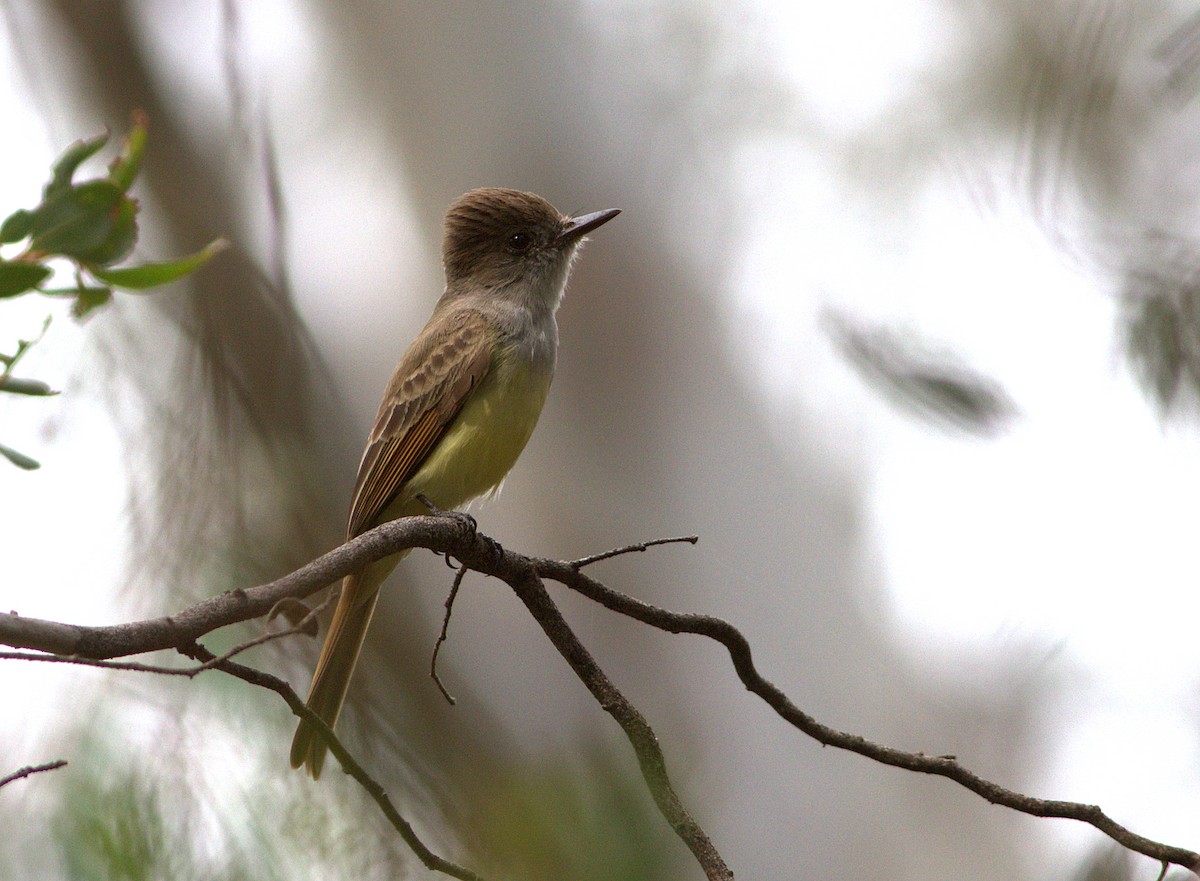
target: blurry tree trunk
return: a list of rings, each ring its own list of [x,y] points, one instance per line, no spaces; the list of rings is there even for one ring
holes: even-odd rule
[[[156,211],[152,219],[174,248],[191,249],[222,236],[235,245],[190,282],[185,299],[157,298],[165,314],[194,345],[174,364],[175,376],[149,393],[170,416],[157,426],[156,436],[135,444],[159,463],[158,473],[141,481],[155,513],[143,519],[145,557],[158,558],[174,544],[193,542],[198,531],[223,543],[228,570],[263,576],[306,559],[338,537],[341,529],[329,500],[337,494],[314,428],[328,404],[314,380],[317,361],[283,278],[269,278],[245,247],[247,224],[235,209],[235,188],[248,176],[234,162],[255,162],[232,142],[217,156],[188,134],[177,93],[155,79],[137,18],[153,8],[120,0],[82,3],[71,0],[46,0],[45,5],[65,28],[71,55],[82,64],[76,100],[81,119],[103,118],[113,132],[124,132],[133,109],[144,109],[150,117],[150,147],[141,180]],[[242,514],[245,501],[256,494],[269,494],[277,503],[275,517],[288,525],[249,523]],[[127,365],[135,384],[143,371],[161,371],[162,365]]]

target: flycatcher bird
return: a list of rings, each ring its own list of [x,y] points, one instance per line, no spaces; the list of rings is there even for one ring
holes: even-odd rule
[[[446,287],[429,320],[400,361],[388,385],[358,471],[347,527],[348,539],[391,519],[427,513],[419,494],[443,510],[452,510],[499,487],[531,436],[547,396],[555,368],[558,334],[555,318],[577,250],[585,235],[619,214],[616,208],[568,218],[536,194],[488,187],[464,194],[449,207],[445,218],[443,253]],[[337,721],[377,600],[380,586],[407,551],[384,559],[346,577],[318,662],[307,705],[332,728]],[[327,749],[314,727],[301,720],[290,751],[293,768],[305,765],[314,779],[320,775]]]

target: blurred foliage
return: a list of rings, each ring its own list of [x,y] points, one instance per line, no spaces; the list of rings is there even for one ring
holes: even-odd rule
[[[135,778],[104,786],[86,776],[76,778],[66,802],[71,808],[57,817],[54,831],[68,877],[116,881],[153,881],[160,878],[176,877],[180,865],[172,865],[172,849],[168,841],[155,793]]]
[[[0,257],[0,300],[33,292],[72,299],[71,313],[78,321],[112,300],[114,288],[139,291],[161,286],[191,274],[226,246],[218,239],[197,252],[172,261],[117,267],[113,265],[129,255],[136,243],[138,202],[127,194],[140,170],[148,134],[147,119],[144,113],[135,113],[133,125],[118,156],[110,163],[106,177],[79,182],[73,180],[80,165],[100,151],[110,139],[108,133],[72,144],[53,166],[50,181],[44,186],[42,200],[35,208],[15,210],[0,225],[0,245],[22,245],[20,252],[11,257]],[[0,354],[0,392],[42,396],[56,394],[45,382],[14,377],[10,373],[20,359],[44,334],[50,320],[34,340],[19,340],[13,354]],[[41,286],[54,276],[54,263],[66,261],[75,283],[63,288],[52,289]],[[40,467],[36,460],[0,444],[0,454],[19,467],[29,469]]]
[[[253,731],[237,739],[237,744],[262,750],[265,765],[239,767],[236,779],[245,783],[245,803],[229,798],[226,790],[205,789],[203,767],[210,764],[212,774],[232,777],[225,753],[231,749],[227,738],[217,739],[219,722],[258,719],[258,711],[243,707],[235,714],[198,713],[196,734],[173,753],[164,749],[151,769],[116,780],[81,781],[62,802],[66,816],[59,831],[60,847],[74,849],[67,878],[139,877],[318,877],[314,872],[328,870],[322,877],[389,878],[379,861],[392,840],[373,826],[374,813],[361,812],[351,798],[328,797],[347,793],[336,779],[323,781],[325,792],[318,794],[304,781],[279,770],[278,757],[287,737],[279,732]],[[1107,194],[1125,176],[1113,159],[1127,154],[1154,164],[1144,149],[1121,153],[1121,137],[1108,136],[1096,115],[1112,107],[1112,86],[1129,78],[1112,76],[1102,65],[1107,56],[1089,45],[1120,49],[1134,44],[1124,31],[1089,26],[1098,14],[1116,15],[1117,7],[1099,3],[1094,12],[1074,4],[1019,4],[988,2],[977,4],[945,4],[974,12],[982,21],[967,44],[971,57],[943,65],[952,80],[944,95],[931,97],[926,90],[930,80],[921,78],[920,107],[948,108],[948,115],[983,122],[986,142],[1013,147],[1000,133],[1005,126],[1021,135],[1014,153],[1028,159],[1028,182],[1039,197],[1035,204],[1057,219],[1061,205],[1047,196],[1070,190],[1071,170],[1077,163],[1092,163],[1092,174],[1081,176],[1083,190]],[[499,782],[479,781],[480,790],[463,796],[474,804],[474,821],[454,826],[480,838],[479,853],[496,855],[499,865],[525,867],[525,873],[513,872],[508,877],[633,879],[677,877],[665,855],[679,850],[637,782],[627,775],[627,762],[596,762],[588,776],[551,758],[536,765],[515,763]],[[731,213],[726,199],[714,198],[712,181],[701,182],[689,154],[668,137],[648,137],[624,112],[617,126],[608,127],[592,105],[582,100],[559,76],[505,77],[487,68],[487,77],[472,76],[471,62],[493,50],[504,60],[551,57],[550,52],[522,53],[534,42],[520,42],[536,32],[533,27],[499,31],[497,25],[511,22],[505,17],[485,16],[484,40],[477,44],[468,39],[474,34],[472,17],[455,14],[452,29],[455,47],[470,46],[470,52],[442,52],[440,57],[458,60],[450,74],[461,77],[458,81],[427,68],[412,67],[419,76],[384,78],[389,94],[405,94],[395,81],[421,96],[419,124],[396,113],[379,114],[367,88],[354,89],[353,96],[376,117],[393,118],[417,144],[401,156],[420,170],[422,138],[426,138],[424,169],[439,169],[445,177],[462,175],[467,168],[479,172],[459,152],[447,157],[446,146],[470,140],[451,137],[458,114],[452,96],[482,94],[495,111],[510,118],[508,125],[529,133],[537,149],[525,149],[551,181],[557,163],[567,165],[566,180],[575,180],[582,166],[588,169],[590,187],[605,180],[593,155],[583,151],[586,143],[609,142],[593,135],[596,130],[637,132],[639,145],[651,144],[670,158],[668,163],[652,166],[649,149],[637,154],[654,174],[669,174],[673,168],[687,183],[679,189],[703,195],[702,202]],[[845,327],[839,342],[866,379],[907,410],[943,425],[987,434],[1004,425],[1014,412],[1004,391],[951,355],[934,353],[930,345],[901,331]],[[146,517],[154,526],[155,549],[165,544],[159,531],[164,525],[185,524],[178,534],[187,537],[187,548],[219,548],[214,554],[228,554],[217,532],[202,533],[193,527],[192,511],[217,510],[214,522],[230,523],[247,534],[265,522],[293,524],[280,515],[282,494],[271,495],[260,488],[269,465],[281,459],[291,465],[295,460],[278,455],[279,447],[263,446],[266,453],[246,467],[247,479],[231,464],[232,457],[186,454],[164,459],[163,473],[180,476],[173,516]],[[700,23],[693,28],[655,10],[655,19],[680,32],[671,42],[647,43],[653,51],[635,53],[656,62],[648,69],[624,63],[631,81],[639,85],[648,70],[664,78],[672,74],[693,88],[670,94],[654,104],[657,118],[678,128],[682,138],[725,146],[740,130],[724,112],[730,107],[756,107],[753,88],[732,88],[724,84],[715,63],[698,71],[678,69],[678,60],[694,50],[704,60],[724,57],[703,34],[705,7],[698,6],[686,12]],[[291,337],[267,335],[263,317],[274,315],[274,305],[257,313],[231,315],[212,306],[218,297],[198,297],[207,323],[196,321],[208,334],[202,337],[213,363],[235,365],[224,372],[213,370],[212,375],[237,379],[227,384],[252,401],[274,401],[266,391],[285,390],[279,397],[289,401],[304,401],[286,349],[275,341]],[[545,130],[529,124],[528,106],[512,108],[487,89],[461,87],[480,84],[525,82],[527,88],[502,91],[527,101],[560,130],[565,129],[559,116],[533,98],[540,83],[553,83],[553,93],[588,120],[587,138],[545,152]],[[110,67],[89,68],[89,78],[110,94],[113,105],[130,106],[124,88],[129,71],[143,71],[149,39],[122,41],[106,31],[91,43],[108,51],[98,54]],[[117,3],[102,17],[78,4],[58,3],[64,18],[76,15],[74,55],[85,56],[80,50],[93,24],[144,37],[130,20],[151,15],[151,8]],[[258,495],[252,513],[268,512],[270,516],[230,517],[215,501],[235,494],[219,493],[196,499],[207,487],[227,488],[218,480],[229,472]],[[382,19],[373,15],[352,55],[364,70],[388,70],[364,37],[377,38],[386,48],[384,57],[419,58],[417,53],[397,52]],[[101,263],[89,276],[97,282],[66,292],[84,312],[110,297],[114,282],[110,265]],[[507,141],[526,144],[497,123],[494,130],[508,136],[487,138],[483,152],[508,175],[519,169]],[[695,116],[683,111],[680,104],[692,95],[698,105],[722,88],[737,95],[736,102],[711,101],[712,116],[721,125],[695,126]],[[35,288],[44,281],[38,260],[13,270],[5,290]],[[87,214],[90,204],[112,198],[111,187],[98,187],[94,193],[63,199],[63,211]],[[118,232],[134,222],[117,212],[97,248],[117,249],[121,242]],[[276,372],[254,372],[235,356],[245,351],[264,354],[263,362],[281,366]],[[926,148],[931,131],[936,132],[925,114],[904,110]],[[250,411],[260,426],[290,425],[277,411],[264,406]],[[619,181],[635,191],[650,190],[640,186],[636,163],[622,163]],[[1154,322],[1173,321],[1179,334],[1188,328],[1172,311],[1179,308],[1169,301],[1161,306]],[[435,18],[434,7],[417,7],[407,29],[426,35],[418,26]],[[553,30],[554,55],[574,56],[569,34]],[[455,762],[482,778],[483,762],[478,755],[455,755]],[[223,407],[194,406],[192,397],[176,396],[189,402],[185,415],[206,418]],[[593,87],[589,94],[624,92],[626,81],[595,78],[607,88]],[[311,473],[284,469],[289,476],[288,488],[312,486]],[[210,825],[188,825],[202,814],[218,815],[223,838],[215,835]],[[185,96],[172,95],[163,83],[164,100],[175,99],[181,114],[198,112]],[[621,23],[636,39],[635,16],[606,16],[608,24]],[[431,88],[437,105],[445,109],[435,124],[426,124]],[[1151,132],[1156,129],[1140,117],[1119,131]],[[239,304],[256,303],[239,285],[223,284],[224,289],[237,294]],[[886,123],[875,128],[891,142],[903,127]],[[889,163],[881,163],[887,180],[908,181]],[[242,332],[250,342],[243,350],[230,343],[229,335]],[[929,148],[912,152],[929,164],[941,151]],[[998,32],[1010,37],[1000,51],[986,40]],[[131,166],[127,166],[109,179],[119,190]],[[27,221],[32,235],[33,223],[22,215],[8,232],[15,235]],[[464,113],[473,131],[481,127],[478,113]],[[935,829],[938,815],[928,803],[921,803]],[[172,164],[170,178],[194,180]],[[656,264],[663,263],[661,248],[647,247]],[[645,95],[666,94],[637,91],[625,100],[648,100]],[[232,835],[243,849],[234,856],[228,848]],[[94,258],[96,252],[83,240],[74,243]],[[412,174],[415,181],[436,180],[435,174]],[[179,434],[175,418],[158,419]],[[1186,381],[1194,378],[1181,367],[1171,368]],[[555,21],[539,8],[536,22]],[[725,248],[713,248],[717,260],[727,259]],[[715,147],[710,148],[723,166],[727,157]],[[212,119],[205,119],[205,133],[217,130]],[[362,13],[355,4],[349,4],[347,17]],[[1127,876],[1087,875],[1090,881]],[[1181,358],[1165,358],[1164,364],[1186,364]],[[171,725],[182,725],[171,706]],[[110,730],[105,734],[116,743],[122,736]],[[573,64],[576,71],[591,71],[585,63]],[[302,508],[310,521],[315,504]],[[231,16],[240,9],[236,3],[225,8]],[[1114,213],[1107,203],[1100,214],[1106,217]],[[884,187],[886,180],[871,180],[872,187]],[[88,758],[100,765],[108,754]],[[678,212],[673,199],[659,198]],[[230,430],[240,446],[244,435]],[[861,851],[869,856],[871,849],[864,840]],[[140,568],[152,557],[138,556]],[[659,113],[658,106],[671,107],[671,113]],[[1180,168],[1180,163],[1168,162],[1161,167]],[[171,857],[173,847],[187,856]],[[999,58],[999,63],[989,69],[988,61]],[[1140,99],[1137,108],[1153,106]],[[327,425],[339,424],[337,419],[325,419]],[[211,229],[231,228],[218,222]],[[1065,18],[1069,26],[1053,27]],[[343,4],[325,4],[341,11]],[[314,107],[319,107],[319,96],[313,95]],[[862,820],[870,826],[870,811]],[[202,568],[189,558],[189,567]],[[626,257],[632,265],[636,251]],[[616,381],[606,373],[604,383]],[[173,783],[176,791],[163,795]],[[972,99],[978,104],[962,109]],[[153,774],[157,784],[147,785]],[[781,99],[780,106],[794,107]]]
[[[226,677],[211,676],[198,696],[193,692],[160,730],[115,732],[122,718],[97,705],[87,715],[93,724],[72,749],[77,757],[61,775],[41,782],[42,810],[47,811],[51,847],[35,852],[15,847],[0,872],[3,877],[41,877],[51,863],[62,867],[58,877],[96,881],[156,881],[175,877],[201,881],[350,878],[360,881],[444,876],[424,870],[360,787],[344,775],[329,776],[316,791],[311,780],[279,769],[291,717],[282,712],[261,713],[261,693]],[[433,849],[488,877],[543,881],[650,881],[687,876],[685,850],[660,817],[627,756],[596,750],[584,761],[552,753],[507,766],[500,775],[478,773],[453,800],[469,808],[453,817],[454,833],[438,832],[437,807],[418,794],[409,793],[396,803]],[[393,780],[383,780],[390,792],[401,787]]]
[[[1155,236],[1158,247],[1150,246],[1155,258],[1146,267],[1130,269],[1126,274],[1122,295],[1125,344],[1134,373],[1163,415],[1196,412],[1200,403],[1200,269],[1196,249],[1181,243],[1172,243],[1162,236]]]
[[[475,816],[480,853],[492,855],[501,875],[533,881],[653,881],[676,876],[679,867],[670,855],[681,847],[657,812],[639,777],[630,772],[628,762],[595,753],[585,767],[565,762],[513,763],[492,786],[478,794],[481,804]]]
[[[1005,429],[1018,412],[1016,406],[998,383],[963,364],[952,354],[934,351],[933,347],[913,334],[893,329],[857,327],[847,318],[827,313],[825,317],[826,330],[841,352],[867,382],[901,409],[939,427],[958,429],[982,436],[992,436]]]
[[[88,730],[73,742],[70,769],[41,788],[42,810],[47,811],[50,847],[34,852],[15,847],[0,869],[0,878],[46,877],[47,861],[62,867],[54,877],[100,881],[158,881],[177,878],[195,881],[349,878],[370,881],[409,876],[414,860],[357,784],[342,778],[339,798],[313,798],[312,782],[281,770],[286,735],[280,723],[290,728],[290,715],[262,713],[262,693],[228,677],[212,676],[199,694],[155,695],[171,715],[143,721],[160,727],[135,732],[106,704],[91,704]],[[262,750],[263,744],[278,744],[278,749]]]
[[[18,339],[16,349],[11,355],[0,353],[0,391],[9,393],[36,396],[48,396],[58,394],[44,381],[11,376],[13,369],[30,348],[42,339],[52,320],[47,317],[38,336],[28,340]],[[0,443],[0,453],[13,464],[26,470],[31,470],[41,467],[37,461],[22,453]]]

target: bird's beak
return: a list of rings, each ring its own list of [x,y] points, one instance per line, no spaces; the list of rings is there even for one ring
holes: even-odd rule
[[[619,214],[620,209],[608,209],[579,216],[571,219],[553,241],[555,245],[560,247],[568,244],[577,241],[589,232],[599,227]]]

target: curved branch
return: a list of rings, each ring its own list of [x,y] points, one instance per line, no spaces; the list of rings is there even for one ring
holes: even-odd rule
[[[603,709],[619,724],[633,747],[644,779],[660,811],[677,835],[689,848],[711,881],[732,881],[734,876],[707,835],[683,805],[672,787],[656,734],[643,716],[612,682],[569,627],[528,559],[520,559],[503,578],[513,589],[556,648]]]
[[[1,788],[17,780],[23,779],[34,774],[55,770],[59,768],[64,767],[69,763],[65,760],[56,760],[51,762],[33,766],[27,766],[5,776],[0,778],[0,788]]]
[[[74,625],[21,616],[14,612],[0,615],[0,644],[68,656],[104,659],[184,646],[217,629],[268,614],[283,598],[304,598],[379,559],[405,549],[421,546],[442,551],[444,545],[454,545],[455,530],[444,518],[412,517],[387,523],[352,540],[275,581],[255,587],[228,591],[203,601],[176,614],[124,624],[104,626]]]
[[[683,806],[670,783],[656,735],[639,712],[609,680],[566,623],[533,570],[531,557],[503,551],[493,540],[475,531],[473,521],[454,514],[404,518],[376,527],[287,576],[265,585],[226,592],[171,616],[120,625],[87,627],[25,618],[15,614],[0,615],[0,644],[95,660],[171,648],[193,653],[198,638],[220,627],[264,615],[283,599],[304,597],[378,559],[417,546],[455,557],[468,567],[505,580],[521,598],[557,648],[605,710],[617,720],[635,750],[643,776],[663,816],[696,857],[710,881],[732,881],[733,875],[708,837]],[[209,657],[206,663],[248,679],[248,675],[267,676],[233,662]],[[374,798],[376,784],[368,777],[359,781]],[[288,695],[279,691],[296,712]],[[378,803],[391,820],[384,802]]]
[[[644,718],[610,681],[568,626],[544,588],[541,578],[555,580],[616,612],[671,633],[693,633],[725,645],[739,679],[790,724],[823,744],[845,749],[894,767],[947,777],[991,802],[1034,816],[1070,819],[1088,823],[1131,851],[1196,872],[1200,867],[1200,853],[1146,839],[1114,821],[1096,805],[1029,797],[985,779],[959,764],[954,756],[932,756],[898,750],[822,724],[802,710],[755,669],[749,641],[730,623],[711,616],[675,613],[626,596],[581,573],[581,566],[621,553],[644,550],[658,542],[647,542],[570,563],[529,557],[502,549],[486,536],[475,532],[467,518],[423,515],[383,524],[270,584],[223,593],[172,616],[106,627],[72,625],[0,614],[0,644],[86,658],[105,659],[161,649],[192,647],[196,639],[215,629],[266,614],[283,598],[303,598],[378,559],[415,546],[453,556],[472,569],[507,581],[604,710],[614,717],[633,745],[644,776],[664,817],[692,850],[711,878],[732,878],[732,874],[671,789],[656,736]],[[226,660],[212,666],[229,670],[240,666]]]
[[[1115,822],[1097,805],[1032,797],[1008,789],[982,777],[959,764],[955,756],[935,756],[898,750],[823,724],[796,706],[784,692],[756,671],[749,641],[732,625],[722,619],[705,615],[671,612],[613,590],[579,571],[579,564],[541,559],[532,562],[540,576],[556,581],[611,610],[667,632],[701,635],[722,644],[728,651],[736,673],[747,689],[761,698],[787,722],[824,745],[844,749],[893,767],[949,778],[992,803],[1038,817],[1070,819],[1088,823],[1124,847],[1157,860],[1178,865],[1194,872],[1200,871],[1200,853],[1148,839]]]
[[[443,873],[461,881],[486,881],[482,876],[434,853],[419,838],[413,828],[397,810],[384,789],[357,761],[343,746],[332,730],[317,714],[310,710],[299,696],[284,680],[251,667],[214,655],[198,644],[183,652],[193,658],[251,684],[273,691],[287,703],[293,714],[315,726],[344,771],[356,781],[376,803],[389,822],[426,868]]]

